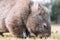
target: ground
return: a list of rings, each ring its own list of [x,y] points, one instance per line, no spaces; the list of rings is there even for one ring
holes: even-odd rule
[[[47,38],[48,39],[42,38],[44,39],[35,38],[31,38],[21,39],[22,38],[18,39],[20,38],[16,38],[12,37],[9,33],[4,33],[5,36],[3,37],[0,36],[0,40],[60,40],[60,25],[55,25],[57,24],[53,25],[55,24],[51,25],[51,37]]]

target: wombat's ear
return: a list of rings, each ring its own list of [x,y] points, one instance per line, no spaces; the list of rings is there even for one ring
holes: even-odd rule
[[[32,1],[30,1],[29,5],[32,6],[33,6],[34,2]]]

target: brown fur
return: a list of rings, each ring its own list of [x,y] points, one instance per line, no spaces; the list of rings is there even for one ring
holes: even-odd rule
[[[26,28],[25,29],[24,24],[26,21],[27,17],[29,14],[29,0],[17,0],[17,1],[14,7],[12,8],[7,17],[5,20],[6,26],[11,34],[16,37],[23,37],[23,35],[24,37],[23,32],[25,32]]]
[[[36,36],[43,37],[47,37],[51,35],[51,29],[50,24],[47,19],[48,19],[47,16],[48,18],[47,14],[48,16],[48,12],[46,12],[46,10],[44,6],[39,4],[40,3],[33,3],[31,7],[31,13],[28,18],[27,22],[26,26],[27,25],[28,30],[30,33],[34,33]]]
[[[2,14],[0,15],[0,32],[2,33],[2,32],[6,32],[7,29],[12,34],[12,36],[14,36],[14,37],[24,37],[23,33],[25,32],[26,29],[25,24],[26,24],[27,17],[29,15],[29,11],[31,10],[29,9],[29,0],[7,0],[7,3],[6,0],[2,2],[1,1],[0,8],[1,8],[1,10],[3,10],[3,11],[0,11],[1,12],[0,14]],[[3,9],[3,8],[6,8],[6,9]],[[7,5],[7,4],[9,4]],[[3,31],[1,32],[1,31]],[[6,3],[5,2],[6,2]],[[5,4],[4,4],[5,3]]]
[[[11,0],[3,0],[2,2],[1,0],[0,7],[0,32],[2,36],[4,32],[8,32],[8,28],[7,30],[5,23],[5,19],[9,13],[8,13],[10,10],[14,5],[14,3],[17,1]]]

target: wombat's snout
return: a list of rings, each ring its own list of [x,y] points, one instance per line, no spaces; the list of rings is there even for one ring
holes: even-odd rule
[[[45,30],[46,27],[47,29],[47,24],[45,23],[43,23],[42,26],[41,26],[38,28],[40,32],[44,32]]]

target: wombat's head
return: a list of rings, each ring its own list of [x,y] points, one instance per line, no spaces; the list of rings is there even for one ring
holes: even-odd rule
[[[43,36],[47,37],[50,36],[51,32],[51,29],[50,24],[46,19],[45,21],[46,17],[45,17],[47,13],[47,12],[45,7],[39,3],[37,2],[32,1],[31,6],[31,12],[32,14],[36,14],[40,16],[39,18],[41,18],[37,20],[40,20],[35,24],[39,24],[34,26],[36,26],[35,31],[37,32],[35,34],[39,36],[39,37]],[[38,18],[37,16],[36,20]]]
[[[44,20],[42,23],[42,26],[39,26],[38,30],[39,28],[39,33],[36,35],[39,37],[49,37],[51,34],[51,28],[50,23]]]

